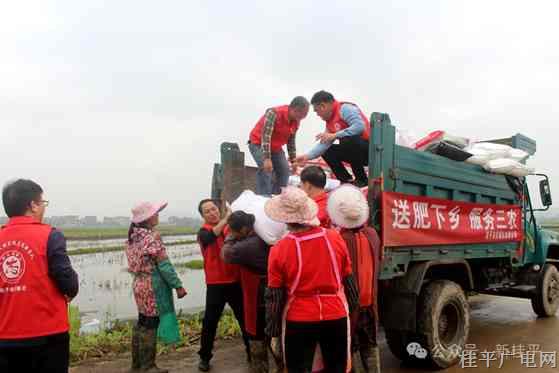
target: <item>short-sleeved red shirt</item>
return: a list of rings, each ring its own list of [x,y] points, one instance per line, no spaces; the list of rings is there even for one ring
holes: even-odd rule
[[[346,309],[341,299],[334,295],[344,286],[337,281],[324,236],[301,242],[301,248],[302,270],[298,287],[295,292],[295,297],[291,303],[287,315],[287,320],[308,322],[339,319],[347,316]],[[285,287],[290,290],[296,279],[298,268],[296,242],[292,238],[286,237],[270,249],[268,270],[268,286],[275,288]],[[345,242],[338,232],[332,229],[325,229],[326,234],[332,246],[340,273],[340,281],[352,273],[350,257]],[[299,237],[320,233],[323,228],[319,227],[305,232],[293,234]],[[324,295],[317,297],[318,293]]]

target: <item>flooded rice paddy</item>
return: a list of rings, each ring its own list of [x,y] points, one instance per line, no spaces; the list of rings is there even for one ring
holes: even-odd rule
[[[132,277],[127,271],[127,262],[124,250],[121,251],[70,256],[73,267],[79,273],[80,289],[78,296],[71,303],[78,307],[82,315],[82,324],[99,321],[102,326],[116,319],[123,320],[137,317],[137,312],[132,291]],[[180,300],[175,299],[176,309],[185,312],[195,312],[203,308],[205,297],[205,291],[204,274],[202,270],[192,270],[178,267],[177,271],[188,293],[186,297]],[[199,246],[195,243],[171,246],[167,246],[167,251],[170,259],[174,264],[182,263],[201,258]],[[68,251],[80,248],[101,247],[124,245],[124,239],[109,239],[94,241],[68,241]],[[191,235],[163,237],[165,243],[190,240],[196,239]]]

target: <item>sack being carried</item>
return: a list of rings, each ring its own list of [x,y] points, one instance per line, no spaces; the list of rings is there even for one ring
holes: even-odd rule
[[[264,205],[269,198],[263,196],[257,195],[253,192],[249,190],[245,190],[231,205],[231,211],[242,211],[255,215],[255,220],[254,229],[257,235],[269,245],[273,245],[287,234],[287,228],[286,224],[274,221],[267,216],[264,211]]]

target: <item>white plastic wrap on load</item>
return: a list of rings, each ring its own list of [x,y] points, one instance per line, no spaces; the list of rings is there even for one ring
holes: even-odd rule
[[[472,154],[472,157],[468,158],[466,162],[479,165],[485,167],[489,161],[500,159],[510,159],[519,162],[523,161],[529,157],[528,153],[522,150],[513,148],[507,145],[481,142],[482,143],[476,143],[471,145],[464,150]]]
[[[449,143],[458,147],[462,149],[466,147],[470,143],[469,139],[463,137],[451,135],[445,131],[438,130],[430,133],[425,137],[420,139],[413,144],[413,147],[417,150],[424,151],[432,145],[443,141]]]
[[[325,190],[329,192],[330,191],[335,189],[340,186],[340,181],[336,179],[332,179],[328,178],[326,183]],[[297,175],[291,175],[288,181],[288,185],[293,186],[299,186],[301,181],[300,182],[300,177]]]
[[[237,211],[241,210],[247,213],[253,214],[255,217],[254,229],[257,235],[269,245],[273,245],[287,234],[287,227],[284,223],[280,223],[270,219],[264,212],[264,205],[269,198],[257,195],[253,192],[249,190],[245,190],[231,205],[231,211]]]
[[[415,143],[419,140],[417,136],[411,131],[404,129],[402,129],[396,128],[395,141],[396,144],[402,146],[410,148],[415,148]]]
[[[526,176],[535,172],[534,168],[529,167],[514,160],[509,158],[501,158],[497,159],[491,160],[485,164],[484,169],[489,172],[514,176],[518,177],[522,177]]]

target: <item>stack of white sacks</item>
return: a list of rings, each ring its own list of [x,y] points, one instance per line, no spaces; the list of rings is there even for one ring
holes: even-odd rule
[[[522,163],[529,157],[528,153],[522,150],[513,148],[507,145],[484,142],[474,143],[463,150],[473,155],[465,161],[482,166],[486,171],[498,174],[503,174],[518,177],[523,177],[535,172],[534,168],[529,167]]]

